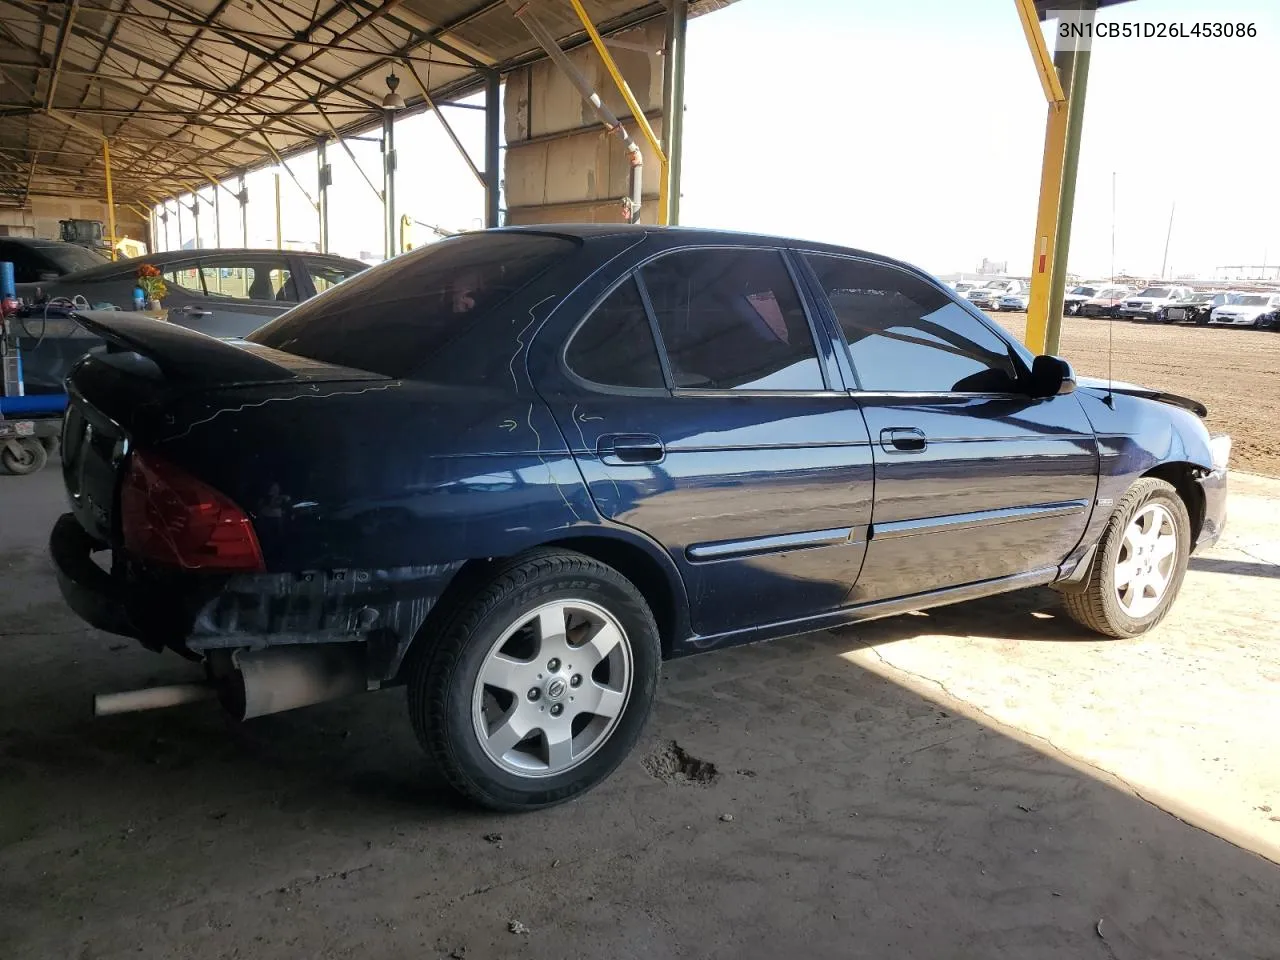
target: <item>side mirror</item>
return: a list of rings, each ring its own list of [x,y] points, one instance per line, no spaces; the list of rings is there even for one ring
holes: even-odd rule
[[[1074,370],[1068,362],[1056,356],[1042,355],[1036,357],[1032,365],[1030,388],[1031,395],[1036,398],[1045,398],[1070,394],[1075,391],[1077,385]]]

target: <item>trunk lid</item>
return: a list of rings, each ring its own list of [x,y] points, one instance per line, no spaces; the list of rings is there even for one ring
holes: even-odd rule
[[[191,330],[138,315],[112,311],[84,311],[72,316],[83,327],[107,343],[78,361],[65,381],[69,399],[62,435],[62,471],[73,514],[90,536],[113,547],[120,544],[118,508],[121,485],[133,446],[145,445],[174,428],[174,412],[209,392],[253,391],[253,402],[262,402],[263,387],[284,397],[314,389],[317,385],[351,381],[386,381],[380,374],[314,361],[242,341],[219,340]]]

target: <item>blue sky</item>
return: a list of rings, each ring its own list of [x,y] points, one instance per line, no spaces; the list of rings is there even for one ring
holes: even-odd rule
[[[1008,261],[1012,273],[1030,270],[1046,107],[1012,0],[742,0],[690,23],[682,222],[828,240],[902,257],[937,273],[973,269],[983,257]],[[1069,268],[1094,278],[1111,273],[1111,173],[1117,183],[1116,270],[1148,274],[1160,271],[1171,204],[1177,205],[1169,256],[1169,274],[1208,272],[1223,264],[1280,262],[1280,128],[1274,112],[1280,92],[1280,4],[1272,0],[1137,0],[1101,11],[1100,20],[1247,21],[1259,26],[1256,39],[1097,40],[1094,45]],[[433,116],[419,115],[397,123],[399,208],[425,221],[463,230],[481,225],[483,193]],[[377,200],[344,152],[331,146],[334,250],[351,255],[382,252]],[[263,171],[250,176],[251,245],[274,245],[271,176]],[[316,218],[301,191],[286,178],[282,191],[287,241],[316,241]],[[481,158],[482,113],[449,110],[461,138]],[[363,168],[380,187],[378,144],[353,142]],[[314,194],[315,155],[291,160],[291,168]],[[238,243],[238,214],[233,203],[223,204],[224,238]]]

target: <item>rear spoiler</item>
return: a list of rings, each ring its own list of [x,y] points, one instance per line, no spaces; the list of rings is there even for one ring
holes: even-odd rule
[[[372,373],[320,363],[240,340],[219,339],[190,329],[135,313],[120,311],[74,311],[70,317],[87,331],[107,341],[109,352],[127,351],[138,354],[152,362],[167,379],[194,386],[237,385],[259,383],[274,383],[311,380],[321,368],[332,378],[333,371],[342,371],[342,380],[387,379]]]

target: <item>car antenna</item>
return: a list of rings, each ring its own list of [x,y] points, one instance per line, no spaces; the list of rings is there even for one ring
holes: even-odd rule
[[[1113,339],[1115,319],[1113,317],[1109,319],[1108,328],[1108,349],[1107,354],[1108,366],[1107,391],[1104,401],[1110,408],[1114,409],[1113,370]]]

